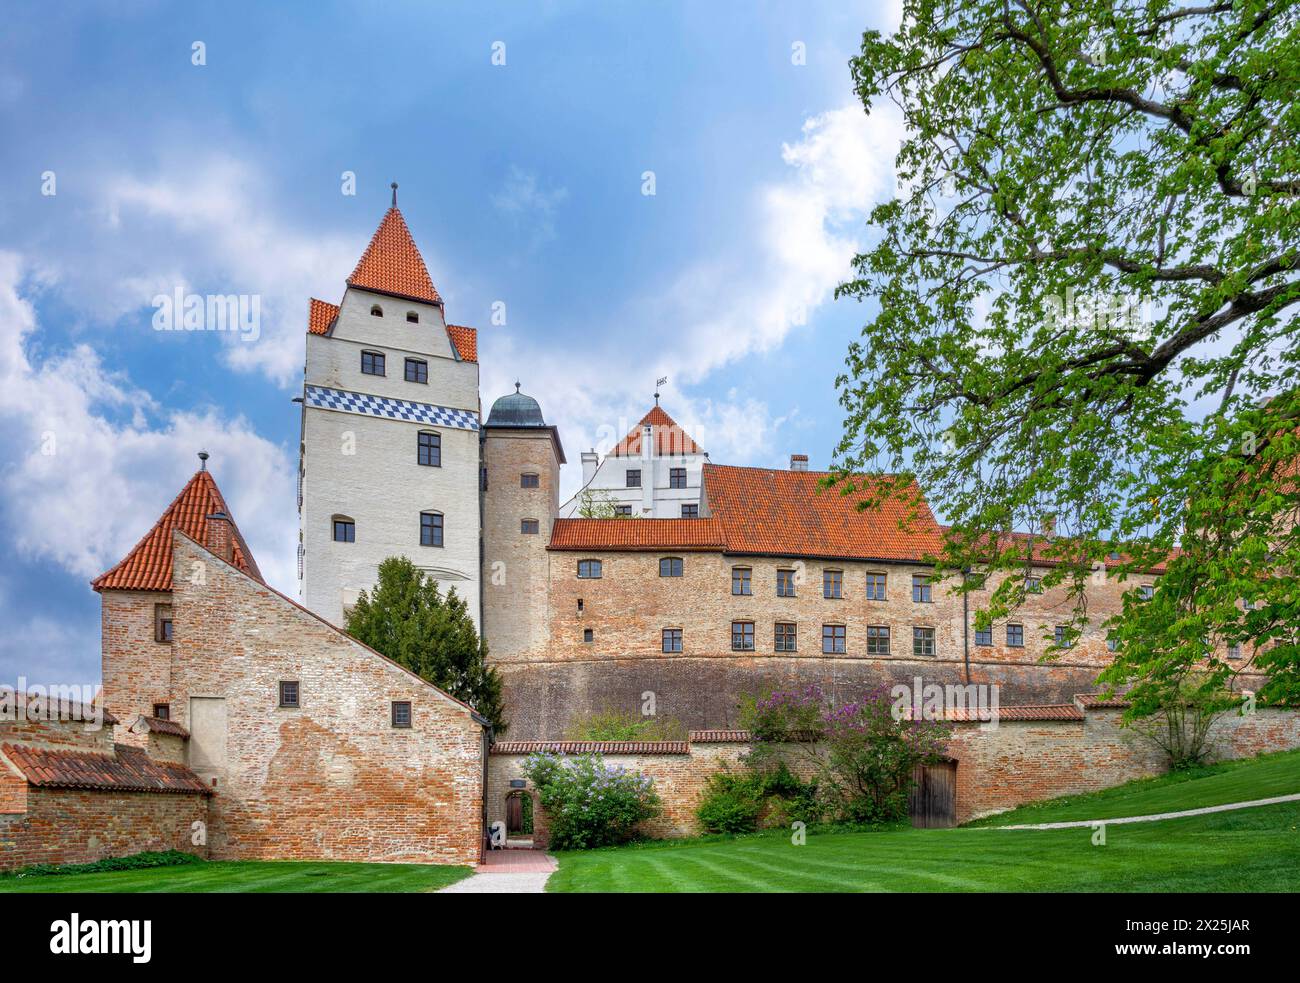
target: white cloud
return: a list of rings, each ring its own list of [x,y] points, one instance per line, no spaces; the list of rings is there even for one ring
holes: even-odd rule
[[[93,349],[81,344],[32,364],[25,347],[38,328],[33,306],[24,293],[24,264],[15,253],[0,252],[0,443],[8,465],[0,477],[7,541],[18,556],[55,563],[75,575],[92,578],[120,559],[148,529],[197,468],[196,451],[205,448],[213,455],[210,463],[230,507],[267,579],[281,589],[296,590],[295,552],[294,469],[285,450],[259,436],[246,419],[215,409],[163,410],[149,393],[105,367]]]
[[[512,164],[503,187],[491,197],[495,209],[512,218],[520,227],[530,231],[531,245],[535,247],[555,237],[555,219],[557,208],[569,196],[565,187],[543,189],[536,174]]]

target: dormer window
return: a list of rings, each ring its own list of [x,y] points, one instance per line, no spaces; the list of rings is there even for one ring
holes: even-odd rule
[[[365,374],[381,376],[385,376],[385,356],[382,352],[364,351],[361,354],[361,372]]]
[[[371,306],[370,312],[371,316],[384,317],[382,309],[378,304]]]
[[[406,318],[407,322],[412,323],[419,323],[419,314],[413,311],[407,311]]]

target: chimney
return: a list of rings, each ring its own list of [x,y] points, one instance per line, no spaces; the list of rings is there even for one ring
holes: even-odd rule
[[[791,454],[790,459],[790,471],[804,472],[808,471],[808,455],[804,454]]]
[[[582,482],[584,486],[588,485],[595,475],[598,465],[598,456],[593,447],[590,451],[581,453],[582,478]]]
[[[649,460],[655,457],[654,438],[654,430],[652,424],[647,424],[642,427],[641,455],[644,460]]]
[[[213,553],[228,563],[233,562],[233,551],[234,547],[233,532],[233,524],[229,516],[223,512],[216,512],[206,517],[206,541],[204,545]]]

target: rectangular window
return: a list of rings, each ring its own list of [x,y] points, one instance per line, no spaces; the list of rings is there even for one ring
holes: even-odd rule
[[[1227,658],[1231,660],[1240,660],[1242,656],[1241,646],[1239,644],[1235,644],[1228,647],[1227,652]]]
[[[681,518],[698,518],[698,504],[690,503],[692,504],[681,504]]]
[[[665,653],[679,653],[683,651],[683,644],[682,629],[678,628],[670,629],[662,629],[662,651]]]
[[[846,654],[846,625],[824,625],[822,633],[823,649],[823,654]]]
[[[299,685],[298,681],[280,681],[279,686],[279,707],[294,708],[299,707]]]
[[[776,622],[775,630],[774,650],[778,652],[796,652],[797,636],[797,629],[795,623],[786,623]]]
[[[405,358],[405,381],[424,384],[428,383],[428,363],[424,360]]]
[[[993,633],[991,627],[987,629],[976,629],[975,634],[975,644],[978,646],[993,646]]]
[[[173,638],[173,621],[172,606],[168,604],[156,604],[154,608],[155,618],[155,638],[156,642],[170,643]]]
[[[681,558],[670,557],[668,558],[661,558],[659,562],[659,577],[682,577],[684,564]]]
[[[521,519],[521,534],[539,534],[539,520],[535,519]]]
[[[930,656],[936,655],[935,628],[913,627],[913,656]]]
[[[735,567],[732,571],[732,594],[738,596],[752,594],[751,576],[752,572],[750,568],[740,567]]]
[[[878,573],[868,573],[866,576],[866,597],[870,600],[885,600],[886,596],[886,575]]]
[[[581,560],[578,564],[578,577],[581,579],[600,579],[602,575],[602,565],[600,560]]]
[[[419,465],[437,467],[441,467],[441,443],[439,434],[430,432],[422,432],[418,434],[417,461]]]
[[[1011,647],[1024,647],[1024,632],[1023,625],[1015,624],[1008,624],[1006,630],[1007,645]]]
[[[539,475],[535,473],[522,473],[520,477],[520,488],[539,488],[540,484]]]
[[[355,541],[355,522],[351,520],[337,519],[333,521],[333,537],[334,541],[339,542],[351,543]]]
[[[1043,591],[1041,578],[1035,577],[1028,577],[1025,581],[1024,586],[1025,592],[1029,594],[1041,594]]]
[[[733,622],[731,626],[732,640],[732,651],[754,651],[754,622]]]
[[[823,575],[823,589],[824,597],[830,599],[835,599],[842,598],[842,571],[836,570],[824,570]]]
[[[157,719],[166,720],[170,720],[170,704],[162,703],[153,705],[153,716]]]
[[[868,626],[866,630],[867,634],[867,654],[883,656],[889,654],[890,648],[890,628],[886,626]]]
[[[1059,647],[1068,648],[1073,647],[1074,641],[1070,636],[1068,626],[1056,626],[1054,634],[1055,645]]]
[[[670,476],[669,487],[673,489],[684,489],[687,487],[686,480],[686,468],[670,468]]]
[[[796,571],[792,569],[778,569],[776,572],[776,593],[778,597],[792,597],[796,596],[796,584],[795,577]]]
[[[393,701],[391,705],[391,723],[393,728],[410,728],[412,725],[412,704],[408,701]]]
[[[1150,584],[1144,584],[1139,586],[1139,595],[1142,600],[1149,600],[1153,598],[1154,594],[1154,586]]]
[[[364,351],[361,354],[361,370],[363,374],[376,375],[381,376],[385,375],[385,356],[383,353]]]
[[[1106,643],[1108,651],[1115,652],[1119,650],[1119,641],[1113,632],[1108,634]]]
[[[641,469],[628,469],[626,472],[626,487],[631,488],[637,488],[641,487]]]
[[[420,545],[425,546],[439,547],[443,546],[443,515],[436,513],[422,513],[420,519]]]
[[[615,514],[621,516],[631,516],[632,512],[632,507],[629,505],[621,505],[615,507]]]
[[[588,628],[583,630],[583,639],[584,643],[591,643],[594,639],[594,633],[593,629]]]
[[[932,602],[932,585],[929,577],[924,575],[913,575],[912,580],[912,598],[915,603],[928,603]]]

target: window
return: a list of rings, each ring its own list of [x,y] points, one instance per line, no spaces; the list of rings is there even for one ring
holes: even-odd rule
[[[442,514],[429,512],[420,514],[420,545],[425,546],[439,547],[443,546],[444,523]]]
[[[1228,647],[1227,652],[1227,658],[1231,660],[1240,660],[1242,656],[1242,652],[1240,644],[1235,644]]]
[[[370,310],[370,315],[378,317],[384,317],[382,309],[379,305],[373,305]]]
[[[419,314],[413,311],[407,311],[406,318],[407,322],[412,323],[419,323]]]
[[[602,565],[600,560],[581,560],[578,564],[578,577],[581,579],[600,579],[602,575]]]
[[[626,472],[626,487],[631,488],[637,488],[641,487],[641,469],[628,469]]]
[[[1041,594],[1043,591],[1041,578],[1035,577],[1026,577],[1024,584],[1024,589],[1026,594]]]
[[[172,606],[168,604],[156,604],[154,608],[155,620],[155,638],[156,642],[169,643],[173,638],[173,623]]]
[[[363,351],[361,354],[361,370],[363,374],[367,374],[381,376],[385,376],[385,355],[381,353],[369,351]]]
[[[1108,651],[1115,652],[1119,650],[1119,641],[1114,632],[1108,633],[1106,644]]]
[[[822,636],[823,654],[844,654],[846,650],[846,625],[823,625]]]
[[[539,520],[535,519],[521,519],[521,534],[539,534]]]
[[[355,541],[355,523],[352,519],[338,518],[333,519],[333,540],[337,542],[351,543]]]
[[[778,569],[776,572],[776,593],[778,597],[792,597],[796,596],[796,571],[792,569]]]
[[[991,627],[987,629],[976,629],[975,634],[975,645],[980,646],[993,646],[993,633]]]
[[[683,646],[682,629],[678,628],[666,628],[662,630],[662,651],[665,653],[679,653],[683,651]]]
[[[539,475],[535,473],[522,473],[520,477],[520,488],[539,488],[540,484]]]
[[[412,725],[412,706],[410,701],[393,701],[391,705],[391,725],[395,728],[410,728]]]
[[[689,504],[681,504],[681,518],[698,518],[698,504],[693,503]]]
[[[1069,627],[1057,625],[1054,631],[1054,641],[1056,646],[1064,648],[1072,648],[1075,640],[1071,637]]]
[[[417,439],[417,461],[419,465],[437,467],[441,467],[441,443],[439,434],[431,432],[419,432]]]
[[[1007,645],[1011,647],[1024,647],[1024,632],[1023,625],[1017,624],[1008,624],[1006,630]]]
[[[616,506],[615,510],[615,514],[621,516],[632,516],[632,507],[629,505],[622,505],[620,506]]]
[[[1139,586],[1139,597],[1143,600],[1149,600],[1153,598],[1154,594],[1154,586],[1150,584],[1144,584]]]
[[[583,630],[583,639],[584,643],[591,643],[594,639],[594,633],[593,629],[588,628]]]
[[[428,365],[427,361],[410,358],[405,358],[405,381],[424,384],[428,383]]]
[[[659,577],[683,577],[683,560],[680,558],[661,558],[659,562]]]
[[[866,576],[866,597],[870,600],[885,600],[886,578],[886,574],[874,573],[868,573]]]
[[[824,570],[823,575],[823,593],[825,598],[833,599],[842,598],[842,571],[836,570]]]
[[[797,629],[795,623],[786,623],[776,622],[775,628],[774,651],[779,652],[795,652],[797,645]]]
[[[913,575],[912,580],[912,598],[915,603],[928,603],[932,602],[932,586],[929,577],[924,575]]]
[[[733,622],[731,626],[732,636],[732,650],[739,651],[754,651],[754,622]]]
[[[890,648],[890,628],[886,626],[868,626],[866,630],[867,634],[867,655],[888,655]]]
[[[669,487],[673,489],[684,489],[687,487],[686,480],[686,468],[670,468],[670,474]]]
[[[279,707],[298,708],[300,696],[298,681],[280,681],[279,686]]]
[[[170,704],[162,703],[153,705],[153,716],[157,719],[166,720],[170,720]]]
[[[934,656],[936,653],[935,628],[913,627],[913,656]]]
[[[735,567],[732,571],[732,594],[737,596],[744,595],[751,595],[752,591],[751,578],[752,572],[750,568],[742,567]]]

